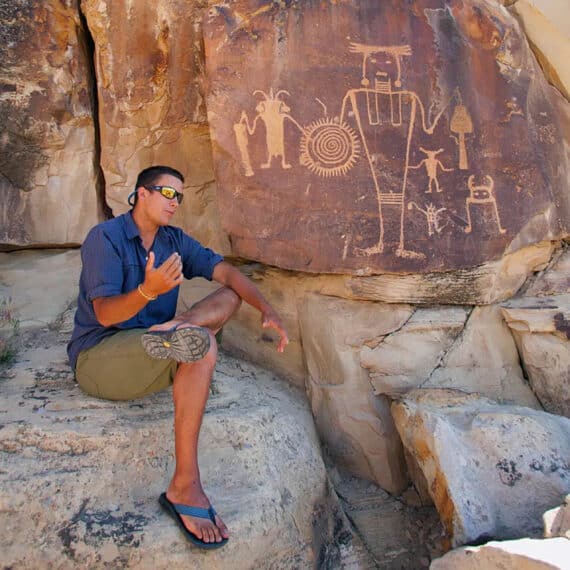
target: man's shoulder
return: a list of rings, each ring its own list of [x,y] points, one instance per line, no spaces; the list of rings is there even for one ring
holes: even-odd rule
[[[92,227],[88,233],[88,237],[91,235],[113,235],[119,232],[124,232],[124,218],[127,214],[123,214],[118,216],[104,221]]]

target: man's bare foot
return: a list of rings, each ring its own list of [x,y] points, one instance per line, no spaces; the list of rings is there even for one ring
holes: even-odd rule
[[[219,542],[229,537],[229,532],[223,520],[216,513],[215,520],[215,524],[206,519],[184,515],[180,515],[187,529],[200,539],[207,543]],[[210,503],[204,492],[200,489],[195,489],[183,492],[179,492],[171,485],[166,493],[168,500],[174,503],[195,507],[207,509],[211,507]]]

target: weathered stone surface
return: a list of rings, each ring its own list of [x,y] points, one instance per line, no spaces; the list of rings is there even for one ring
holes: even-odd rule
[[[551,265],[537,278],[525,292],[525,296],[534,296],[557,295],[570,293],[570,250],[567,246],[555,254]]]
[[[92,80],[85,38],[82,32],[77,2],[50,0],[40,3],[29,0],[4,2],[0,8],[1,29],[0,34],[0,122],[2,129],[0,140],[0,248],[46,244],[51,245],[80,243],[90,227],[100,219],[97,197],[97,178],[94,122],[91,96]]]
[[[512,5],[511,10],[521,21],[523,28],[547,78],[552,83],[568,98],[570,98],[570,64],[566,56],[570,49],[570,7],[566,0],[518,0]]]
[[[489,304],[510,298],[524,283],[529,274],[544,267],[552,255],[553,249],[551,242],[541,242],[506,255],[500,260],[461,270],[424,274],[407,274],[399,275],[390,273],[365,277],[359,276],[345,277],[342,282],[343,288],[332,289],[331,293],[350,298],[391,302],[402,302],[420,304],[464,304],[468,305]]]
[[[2,565],[16,568],[189,568],[311,568],[321,559],[342,569],[341,549],[349,556],[353,543],[328,484],[311,415],[302,395],[262,370],[223,356],[218,365],[201,435],[201,473],[209,494],[234,535],[225,549],[205,554],[191,548],[171,519],[160,510],[157,499],[170,478],[173,466],[172,416],[171,395],[167,392],[134,402],[118,403],[101,401],[83,395],[72,380],[65,353],[66,332],[53,345],[53,331],[39,340],[5,376],[2,385],[0,444],[0,504]]]
[[[411,307],[403,305],[389,305],[350,301],[308,293],[299,311],[301,336],[308,367],[307,389],[319,433],[335,463],[353,474],[374,481],[384,489],[396,494],[404,490],[408,483],[401,444],[398,438],[386,399],[375,397],[365,372],[359,364],[359,353],[363,344],[380,342],[383,336],[398,328],[410,317]]]
[[[405,447],[420,467],[437,510],[451,537],[453,546],[484,540],[542,536],[541,516],[544,511],[557,505],[570,490],[570,419],[522,407],[500,405],[488,399],[455,391],[430,389],[410,392],[403,400],[391,405],[395,422]]]
[[[439,307],[430,309],[418,309],[402,327],[374,347],[362,347],[360,355],[360,363],[367,371],[376,394],[386,394],[390,396],[398,396],[423,384],[440,362],[442,357],[451,347],[463,329],[469,309],[460,307]]]
[[[541,408],[523,376],[516,347],[508,328],[503,321],[499,306],[475,307],[467,316],[465,310],[457,308],[421,309],[399,330],[374,348],[363,347],[361,354],[362,365],[368,369],[370,380],[377,393],[397,396],[413,388],[454,388],[470,393],[479,393],[502,402]]]
[[[369,277],[362,277],[346,275],[312,275],[281,270],[257,264],[241,265],[241,270],[253,279],[264,295],[283,316],[291,341],[284,354],[277,354],[271,339],[271,332],[260,329],[258,312],[245,305],[240,310],[236,317],[224,328],[224,347],[233,352],[270,368],[301,386],[305,385],[306,365],[300,338],[298,306],[308,293],[314,293],[354,300],[384,301],[391,303],[443,304],[486,304],[511,297],[522,284],[531,271],[543,267],[549,261],[553,248],[551,242],[544,242],[535,246],[528,247],[506,256],[499,262],[493,262],[472,270],[427,275],[411,274],[407,275],[387,274]],[[181,307],[187,307],[216,288],[216,284],[194,281],[181,285]]]
[[[190,0],[150,3],[124,3],[105,0],[80,0],[95,46],[101,148],[101,164],[105,177],[107,202],[115,215],[128,209],[127,198],[133,188],[139,171],[153,164],[165,164],[180,170],[186,177],[185,192],[187,196],[173,221],[199,240],[224,253],[229,251],[228,239],[220,229],[216,204],[210,140],[203,99],[198,85],[203,63],[198,21],[201,11],[201,3]]]
[[[350,520],[372,554],[376,563],[375,569],[402,569],[419,570],[428,566],[430,560],[440,557],[448,550],[447,544],[448,540],[435,508],[431,507],[416,508],[403,504],[400,497],[396,498],[369,482],[352,477],[334,476],[334,485],[343,507]]]
[[[266,299],[277,309],[283,320],[290,341],[284,353],[277,353],[276,348],[276,335],[273,331],[261,328],[260,313],[245,303],[231,321],[224,326],[222,344],[225,349],[236,355],[269,368],[299,387],[305,387],[306,365],[300,337],[297,294],[299,285],[304,279],[279,271],[265,271],[257,272],[254,265],[241,265],[240,270],[254,281]],[[181,287],[179,309],[187,308],[219,287],[218,283],[211,283],[202,279],[194,279],[189,282],[184,282]]]
[[[44,250],[40,251],[26,251],[6,253],[0,253],[1,276],[0,281],[0,297],[10,308],[13,318],[17,320],[21,328],[26,328],[52,324],[67,308],[77,300],[79,278],[81,263],[79,250]]]
[[[544,538],[563,537],[570,539],[570,495],[567,495],[565,499],[564,504],[554,509],[549,510],[543,514],[544,528]]]
[[[528,539],[499,542],[494,541],[478,547],[467,547],[455,550],[432,562],[429,570],[558,570],[567,570],[570,557],[570,541],[560,538],[555,538],[546,540]]]
[[[258,0],[242,0],[212,8],[205,20],[206,69],[209,77],[208,114],[213,133],[215,163],[223,227],[230,233],[233,253],[285,268],[307,271],[361,274],[394,273],[423,273],[472,267],[544,239],[555,239],[568,233],[568,159],[564,143],[570,132],[554,89],[547,84],[515,19],[500,4],[486,0],[399,2],[366,0],[357,4],[333,2],[281,4]]]
[[[512,300],[504,304],[502,308],[503,315],[514,336],[524,366],[533,390],[544,407],[548,411],[570,417],[570,294],[565,295],[538,297],[526,297]]]

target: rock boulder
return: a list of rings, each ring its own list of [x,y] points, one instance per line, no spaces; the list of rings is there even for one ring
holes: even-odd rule
[[[502,313],[515,338],[522,361],[529,378],[530,383],[539,400],[547,411],[570,417],[570,294],[556,296],[526,297],[509,301],[502,306]]]
[[[98,201],[98,162],[92,91],[94,84],[86,36],[83,32],[77,0],[66,2],[51,0],[39,3],[29,0],[3,3],[0,9],[2,28],[0,35],[0,122],[2,129],[0,140],[0,249],[42,245],[68,245],[81,243],[87,232],[103,216]]]
[[[392,405],[392,412],[405,448],[420,468],[430,494],[455,546],[494,539],[507,539],[542,536],[541,516],[544,511],[558,505],[570,489],[570,419],[523,407],[500,405],[488,399],[455,391],[430,389],[410,392],[404,399]]]
[[[157,499],[169,480],[173,469],[172,404],[168,391],[139,401],[120,403],[96,400],[81,393],[72,378],[64,353],[66,333],[53,345],[54,331],[43,333],[6,375],[2,383],[0,442],[0,513],[2,529],[2,562],[6,567],[31,568],[182,568],[235,569],[312,567],[320,557],[339,568],[341,550],[351,552],[351,539],[328,483],[310,413],[302,395],[266,372],[223,356],[217,369],[200,439],[201,470],[207,492],[232,531],[232,538],[226,548],[206,554],[191,548],[171,519],[160,510]]]
[[[568,568],[568,561],[570,557],[570,541],[560,538],[547,539],[549,540],[525,539],[513,541],[491,542],[479,547],[468,547],[455,550],[438,559],[434,560],[430,566],[430,570],[489,570],[493,569],[510,570],[564,570]]]
[[[499,3],[489,0],[420,0],[411,5],[397,0],[357,2],[275,3],[239,0],[212,6],[204,19],[208,113],[213,138],[214,160],[222,222],[230,237],[234,254],[284,268],[304,271],[362,275],[459,271],[496,260],[527,245],[569,234],[568,155],[563,140],[569,140],[568,103],[548,84],[516,19]]]

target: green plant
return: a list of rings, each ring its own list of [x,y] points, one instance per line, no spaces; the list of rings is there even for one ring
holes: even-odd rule
[[[12,300],[8,297],[2,297],[0,300],[0,364],[6,364],[12,362],[17,354],[18,350],[19,329],[20,325],[19,320],[14,317],[12,310]]]

